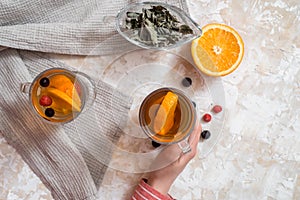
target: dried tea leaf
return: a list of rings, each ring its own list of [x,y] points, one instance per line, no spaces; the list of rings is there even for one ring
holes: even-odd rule
[[[137,30],[133,36],[132,34],[132,39],[142,42],[146,44],[151,44],[155,46],[162,47],[174,44],[181,39],[184,35],[189,34],[193,34],[193,30],[189,26],[185,24],[181,24],[177,18],[168,11],[165,7],[161,6],[152,6],[149,9],[143,8],[141,13],[135,12],[126,12],[127,19],[126,17],[126,23],[125,27],[128,29]]]
[[[193,34],[193,31],[189,26],[185,25],[181,25],[179,28],[179,32],[183,34]]]
[[[142,25],[141,30],[140,28],[139,36],[142,41],[152,41],[153,44],[157,44],[157,33],[154,27],[154,25],[150,20],[146,19]]]

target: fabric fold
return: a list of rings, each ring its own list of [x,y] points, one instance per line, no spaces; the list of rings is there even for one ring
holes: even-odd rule
[[[100,80],[96,84],[96,98],[92,108],[91,108],[86,112],[82,113],[78,118],[70,123],[65,124],[64,127],[65,132],[80,151],[88,167],[97,188],[99,187],[111,158],[112,153],[116,143],[121,135],[123,123],[127,120],[127,115],[131,105],[131,101],[130,97],[122,93],[121,93],[111,86]],[[55,60],[49,59],[45,54],[27,51],[20,51],[18,52],[32,77],[34,77],[44,70],[55,67],[58,68],[63,68],[76,71],[75,69],[60,62]]]
[[[2,46],[19,49],[52,53],[79,55],[105,55],[128,50],[135,47],[117,33],[115,26],[115,18],[119,10],[126,6],[127,4],[140,1],[124,0],[109,1],[107,0],[102,1],[94,0],[78,1],[74,0],[62,1],[56,1],[38,0],[33,2],[30,0],[26,0],[21,3],[10,0],[5,0],[0,2],[0,51]],[[187,5],[185,0],[166,0],[165,2],[179,7],[188,13]],[[114,40],[107,39],[114,35]]]
[[[130,97],[121,93],[101,80],[97,82],[96,89],[97,94],[93,108],[82,114],[75,120],[62,126],[46,123],[33,113],[28,100],[28,95],[20,93],[20,83],[29,82],[39,73],[46,69],[54,67],[72,68],[56,60],[48,58],[47,53],[78,55],[102,55],[122,53],[137,48],[118,34],[115,28],[115,17],[118,11],[129,3],[138,2],[134,0],[119,0],[115,1],[105,0],[90,0],[82,1],[72,0],[56,1],[38,0],[34,1],[30,0],[19,1],[9,0],[1,0],[0,5],[0,114],[0,130],[7,142],[15,148],[22,158],[50,191],[54,199],[85,199],[89,200],[96,199],[95,195],[102,182],[116,144],[122,133],[122,127],[126,121],[131,102]],[[185,0],[166,0],[165,2],[179,7],[188,12]]]
[[[11,49],[0,52],[0,68],[1,104],[1,119],[2,123],[1,131],[8,143],[14,147],[24,160],[51,192],[54,199],[95,199],[95,194],[97,190],[86,164],[81,154],[66,134],[61,126],[47,124],[35,115],[32,111],[26,94],[23,94],[19,91],[20,81],[25,82],[30,81],[31,77],[17,51]]]

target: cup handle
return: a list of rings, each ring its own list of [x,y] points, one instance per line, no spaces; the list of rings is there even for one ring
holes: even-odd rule
[[[25,82],[27,83],[21,83],[20,87],[20,91],[23,93],[29,94],[30,88],[31,83],[29,82]]]
[[[185,154],[191,151],[191,148],[189,143],[188,142],[188,138],[184,139],[184,140],[179,142],[178,145],[184,154]]]

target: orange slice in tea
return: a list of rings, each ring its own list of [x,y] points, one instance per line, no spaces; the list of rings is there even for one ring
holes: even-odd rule
[[[204,26],[202,30],[203,32],[202,36],[194,40],[191,47],[191,52],[194,62],[199,69],[204,73],[211,76],[223,76],[228,74],[234,71],[238,67],[242,60],[244,53],[244,44],[242,39],[240,35],[233,28],[223,24],[209,24]]]
[[[77,104],[77,102],[73,101],[73,99],[65,93],[58,89],[49,87],[47,90],[48,95],[53,99],[53,103],[54,108],[52,109],[61,110],[65,113],[69,110],[70,111],[74,110],[78,112],[82,111],[81,110],[81,105]]]
[[[172,92],[168,92],[164,98],[160,106],[159,107],[154,119],[154,121],[153,128],[156,133],[161,135],[165,135],[172,127],[174,125],[175,111],[178,101],[178,96]]]
[[[63,92],[73,99],[73,101],[77,103],[80,107],[81,103],[81,100],[74,84],[67,76],[63,75],[56,75],[52,77],[51,76],[50,83],[50,87],[52,87],[57,89]]]

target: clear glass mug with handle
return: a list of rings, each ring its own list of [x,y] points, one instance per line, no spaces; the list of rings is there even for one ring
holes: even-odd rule
[[[181,91],[175,88],[161,88],[154,91],[147,96],[142,103],[140,107],[139,114],[139,119],[140,125],[146,135],[156,142],[160,144],[168,144],[166,145],[177,143],[181,149],[183,153],[190,152],[191,148],[188,142],[188,137],[192,132],[194,128],[197,116],[195,108],[191,100]]]
[[[72,71],[62,68],[50,68],[37,75],[32,82],[21,83],[20,91],[29,95],[29,101],[33,111],[39,116],[48,122],[57,123],[66,123],[71,121],[77,117],[81,113],[85,111],[92,106],[96,96],[94,80],[91,80],[89,76],[84,73],[76,71]]]

